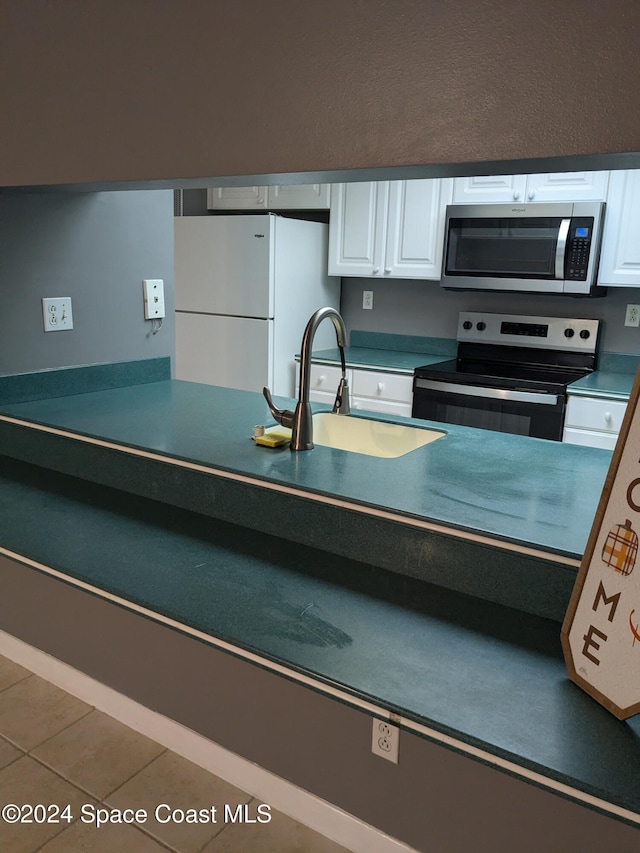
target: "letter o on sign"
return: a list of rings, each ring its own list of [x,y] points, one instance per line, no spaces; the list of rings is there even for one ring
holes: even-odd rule
[[[626,496],[628,505],[636,512],[640,512],[640,505],[635,502],[633,498],[633,492],[636,486],[640,485],[640,478],[636,478],[630,483],[628,487]]]

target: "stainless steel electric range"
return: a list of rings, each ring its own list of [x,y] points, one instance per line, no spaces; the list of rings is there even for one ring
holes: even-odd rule
[[[457,359],[416,368],[414,372],[412,417],[561,441],[566,407],[567,386],[595,369],[600,321],[593,320],[463,312],[459,315]]]

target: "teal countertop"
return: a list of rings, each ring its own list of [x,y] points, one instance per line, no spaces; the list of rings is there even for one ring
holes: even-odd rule
[[[599,370],[570,385],[567,390],[570,395],[595,397],[614,400],[628,401],[636,374],[619,373]]]
[[[448,359],[441,354],[419,353],[378,349],[374,348],[347,346],[345,350],[345,359],[348,367],[356,369],[377,369],[392,373],[412,375],[416,367],[437,363]],[[312,355],[312,363],[321,364],[340,365],[339,349],[334,349],[315,351]]]
[[[380,369],[388,372],[412,375],[416,367],[435,363],[455,357],[457,350],[457,342],[453,339],[412,336],[352,330],[349,337],[351,345],[345,348],[345,356],[348,367],[359,369]],[[336,348],[313,352],[312,359],[314,363],[340,364],[339,350]]]
[[[356,369],[374,369],[392,373],[411,375],[416,367],[434,364],[454,358],[456,353],[456,342],[445,339],[412,339],[406,336],[379,334],[354,331],[351,335],[352,345],[344,349],[347,366]],[[640,357],[632,355],[604,352],[599,356],[598,369],[588,376],[569,385],[569,393],[578,396],[592,396],[615,400],[628,400]],[[339,350],[335,348],[313,353],[312,359],[314,363],[340,366]],[[389,348],[394,343],[398,346],[397,350]],[[415,340],[414,349],[409,346]],[[353,345],[354,339],[358,345]]]
[[[242,648],[330,686],[341,685],[350,695],[371,701],[448,737],[476,748],[632,812],[640,814],[640,716],[621,723],[568,680],[561,655],[558,624],[288,542],[65,476],[0,457],[0,541],[3,547],[79,581]],[[157,425],[156,442],[166,441],[175,424]],[[148,409],[148,400],[132,413],[129,431]],[[53,535],[62,523],[75,532],[72,538]],[[170,389],[161,386],[157,390],[163,398]],[[174,388],[180,402],[188,398]]]
[[[309,452],[291,453],[287,448],[271,449],[255,446],[250,439],[254,424],[272,422],[262,395],[187,382],[167,380],[132,386],[0,406],[5,415],[237,474],[335,501],[347,500],[356,505],[391,511],[403,516],[434,521],[458,529],[482,534],[579,559],[583,552],[612,454],[608,451],[457,426],[430,424],[447,430],[445,437],[397,459],[380,459],[318,446]],[[424,427],[430,422],[414,420],[413,425]],[[293,405],[293,401],[279,399],[278,404]]]

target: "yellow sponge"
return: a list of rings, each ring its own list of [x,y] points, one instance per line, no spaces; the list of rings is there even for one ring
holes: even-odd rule
[[[255,443],[262,446],[273,447],[281,446],[291,440],[291,430],[283,427],[275,427],[268,430],[261,436],[254,436],[253,439]]]

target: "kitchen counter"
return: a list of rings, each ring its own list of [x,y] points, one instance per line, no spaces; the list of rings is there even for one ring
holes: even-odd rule
[[[398,459],[382,459],[318,446],[312,451],[292,454],[288,448],[260,448],[249,440],[255,424],[271,421],[262,395],[154,377],[148,382],[110,388],[102,379],[97,392],[86,381],[79,392],[65,397],[59,371],[25,376],[20,390],[0,379],[0,441],[5,455],[257,530],[559,621],[565,612],[610,461],[610,451],[410,419],[405,422],[442,429],[445,436]],[[62,396],[47,398],[47,384]],[[67,384],[75,377],[74,371],[63,373]],[[277,401],[292,407],[294,400]]]
[[[435,363],[455,357],[457,349],[457,341],[450,339],[421,337],[368,332],[353,329],[350,334],[350,346],[345,348],[345,357],[348,368],[363,369],[384,370],[385,372],[412,375],[416,367]],[[311,358],[314,363],[323,364],[340,365],[340,357],[338,347],[333,349],[314,351]]]
[[[305,677],[318,690],[341,696],[341,701],[372,704],[399,714],[401,726],[445,743],[458,752],[473,750],[476,758],[559,791],[624,820],[635,821],[640,811],[640,717],[622,724],[568,680],[561,655],[558,626],[553,622],[475,599],[325,553],[55,473],[43,478],[40,469],[0,457],[0,542],[5,553],[85,585],[97,595],[107,594],[126,606],[143,607],[143,618],[168,618],[187,631],[197,630],[241,657],[246,651],[265,666],[284,666],[292,678]],[[55,535],[62,525],[75,532],[72,538]]]
[[[416,367],[437,363],[446,360],[444,355],[429,353],[417,353],[389,350],[382,350],[377,348],[348,346],[344,349],[346,366],[353,369],[364,369],[382,370],[386,372],[407,375],[412,375]],[[340,357],[338,348],[314,351],[312,355],[312,363],[340,366]]]
[[[480,532],[496,538],[576,558],[581,557],[611,456],[608,452],[477,429],[406,419],[405,423],[443,430],[445,437],[397,459],[383,459],[316,446],[313,451],[293,454],[286,447],[271,449],[257,447],[249,440],[255,423],[272,423],[263,395],[174,380],[0,406],[6,430],[7,418],[54,428],[101,441],[162,455],[167,460],[180,460],[307,492],[310,498],[320,496],[349,501],[355,505],[380,508],[403,516],[429,519],[460,530]],[[292,407],[295,401],[279,398],[281,404]],[[369,418],[385,420],[383,416],[370,413]]]

